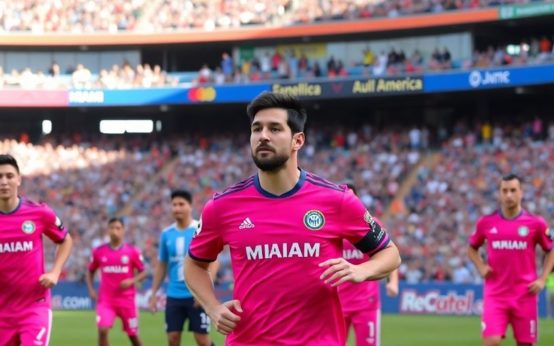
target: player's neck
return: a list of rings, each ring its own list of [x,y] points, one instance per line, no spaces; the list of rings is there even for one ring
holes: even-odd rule
[[[515,218],[521,213],[522,209],[522,207],[520,206],[518,206],[514,208],[501,208],[502,216],[507,219],[511,219]]]
[[[14,196],[16,197],[5,199],[0,199],[0,211],[3,213],[9,213],[14,211],[18,206],[20,202],[20,200],[18,196]]]
[[[191,223],[192,222],[192,218],[190,217],[185,219],[180,220],[176,220],[176,224],[177,228],[182,230],[188,228],[188,227]]]
[[[109,243],[111,248],[115,249],[119,248],[123,244],[123,240],[120,240],[116,241],[110,240],[110,242]]]
[[[268,172],[259,170],[258,175],[261,187],[266,191],[274,195],[278,196],[283,194],[293,189],[298,182],[300,178],[300,170],[295,166],[289,165],[280,170],[276,172]]]

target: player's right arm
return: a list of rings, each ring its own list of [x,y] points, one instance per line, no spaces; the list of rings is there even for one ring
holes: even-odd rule
[[[492,268],[485,263],[479,253],[478,248],[477,249],[470,245],[467,252],[468,256],[475,266],[481,276],[481,277],[486,278],[492,272]]]
[[[99,265],[99,263],[96,259],[96,250],[94,250],[92,256],[91,254],[91,259],[86,272],[85,279],[87,286],[89,295],[91,299],[96,300],[97,298],[97,292],[95,288],[94,287],[93,278],[94,280],[94,275]]]
[[[151,294],[149,302],[149,307],[152,313],[157,311],[157,298],[156,294],[162,282],[165,277],[167,270],[167,262],[158,261],[155,269],[154,276],[151,289]]]
[[[195,297],[196,301],[200,303],[216,327],[217,331],[224,335],[227,335],[234,330],[241,318],[231,310],[242,313],[242,309],[239,300],[234,300],[228,301],[224,303],[220,303],[215,294],[212,278],[209,269],[210,263],[193,260],[189,255],[185,260],[185,279],[189,288]]]
[[[193,294],[196,301],[200,303],[216,327],[217,331],[225,335],[233,331],[241,319],[238,314],[242,313],[241,303],[237,300],[232,300],[224,303],[220,303],[215,294],[213,283],[213,277],[214,273],[212,263],[217,261],[218,254],[223,250],[223,244],[221,227],[217,224],[221,217],[215,211],[214,201],[210,200],[204,207],[199,227],[195,236],[189,248],[189,255],[185,260],[184,274],[187,285]]]
[[[86,273],[85,280],[87,285],[88,291],[88,293],[92,300],[96,300],[97,298],[97,293],[94,287],[93,283],[94,271],[88,271],[88,269]]]
[[[469,239],[469,245],[467,251],[468,256],[470,260],[471,260],[481,276],[481,277],[485,278],[492,273],[492,268],[485,263],[479,253],[479,249],[484,243],[486,239],[485,236],[485,230],[483,218],[482,218],[477,222],[475,230],[472,234]]]
[[[151,290],[151,295],[149,301],[149,307],[151,312],[155,313],[157,310],[157,298],[156,294],[162,283],[165,278],[167,271],[167,264],[169,261],[169,249],[167,248],[166,237],[166,233],[162,232],[160,236],[159,243],[159,250],[158,261],[155,268],[153,278]]]
[[[151,294],[149,302],[149,307],[152,313],[157,312],[157,298],[156,294],[162,283],[166,275],[167,271],[167,265],[169,257],[165,240],[164,233],[162,233],[160,237],[159,246],[159,256],[158,261],[155,268],[151,290]]]

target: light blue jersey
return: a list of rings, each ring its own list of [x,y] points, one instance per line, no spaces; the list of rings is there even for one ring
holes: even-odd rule
[[[176,224],[171,225],[161,233],[159,245],[159,260],[163,262],[167,263],[168,281],[167,297],[175,298],[191,298],[192,295],[185,283],[184,276],[184,262],[189,246],[198,226],[198,222],[194,219],[191,224],[185,229],[178,229]]]

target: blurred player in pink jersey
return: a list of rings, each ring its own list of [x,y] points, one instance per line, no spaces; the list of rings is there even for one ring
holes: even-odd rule
[[[138,309],[136,303],[136,290],[135,285],[146,278],[147,273],[144,269],[144,265],[141,253],[139,249],[123,241],[125,232],[123,220],[118,218],[111,218],[108,223],[109,243],[101,245],[94,249],[86,276],[86,281],[91,298],[97,301],[98,346],[109,346],[108,334],[113,325],[116,316],[121,319],[124,331],[128,336],[133,346],[141,346],[142,343],[138,335]],[[94,274],[99,268],[101,272],[100,294],[98,295],[93,285]]]
[[[185,265],[186,282],[197,299],[205,309],[219,332],[227,335],[226,345],[262,345],[343,346],[346,340],[346,329],[336,286],[348,281],[355,282],[384,278],[400,264],[400,255],[385,230],[376,222],[357,197],[346,188],[329,182],[298,167],[297,154],[305,142],[304,128],[307,116],[305,110],[298,100],[290,96],[267,92],[257,97],[247,108],[251,126],[250,142],[252,157],[258,169],[257,174],[215,196],[204,206],[200,227],[190,246]],[[216,297],[207,264],[216,259],[225,244],[230,248],[234,278],[233,300],[221,304]],[[371,260],[355,266],[342,258],[343,239],[348,240],[363,252],[371,256]]]
[[[502,178],[499,191],[500,209],[492,214],[481,217],[478,221],[474,232],[469,239],[468,255],[484,280],[484,302],[482,320],[482,334],[484,346],[499,346],[505,335],[507,324],[511,325],[518,346],[530,346],[537,342],[538,312],[538,294],[544,288],[546,280],[554,265],[554,257],[553,244],[547,224],[542,217],[531,214],[522,208],[521,203],[523,194],[520,178],[513,173]],[[538,243],[547,254],[544,260],[542,274],[537,276],[535,249]],[[477,249],[487,242],[487,263],[483,261]]]
[[[70,254],[72,246],[72,240],[59,218],[46,204],[38,204],[19,196],[18,191],[22,181],[17,161],[10,155],[0,154],[0,161],[0,346],[48,346],[51,330],[52,314],[50,306],[50,288],[57,284],[63,266]],[[58,244],[52,270],[46,273],[44,269],[43,234]]]
[[[366,282],[356,283],[346,282],[339,287],[338,290],[345,321],[347,332],[352,325],[355,333],[357,346],[378,346],[381,344],[380,337],[380,288],[379,281],[364,281]],[[353,264],[361,264],[370,258],[349,242],[345,240],[343,243],[343,257]],[[387,281],[386,287],[387,295],[394,297],[398,295],[398,272],[396,268],[390,275]],[[357,196],[357,192],[355,186],[349,181],[344,184]]]

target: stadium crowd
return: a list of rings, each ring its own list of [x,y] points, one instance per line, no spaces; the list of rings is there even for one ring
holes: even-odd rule
[[[93,71],[83,64],[61,68],[59,64],[53,62],[46,72],[27,68],[20,71],[13,69],[7,73],[0,64],[0,88],[45,89],[120,89],[199,85],[212,84],[219,85],[232,83],[237,84],[273,80],[312,80],[316,78],[341,78],[351,76],[375,77],[446,71],[456,69],[480,68],[506,66],[533,65],[554,62],[554,39],[544,35],[540,37],[533,37],[516,45],[490,46],[482,50],[476,50],[470,58],[466,60],[452,55],[448,47],[436,48],[431,52],[423,53],[416,49],[408,56],[402,48],[391,47],[388,52],[382,51],[377,54],[368,47],[361,56],[346,63],[330,55],[322,60],[311,60],[304,54],[297,56],[293,51],[283,54],[277,50],[237,63],[228,52],[223,52],[219,65],[214,68],[205,63],[198,72],[175,72],[169,73],[163,70],[160,65],[140,64],[134,67],[125,61],[108,69]]]
[[[255,25],[278,26],[327,21],[387,18],[426,13],[435,13],[457,10],[465,10],[509,4],[531,2],[531,0],[360,0],[355,2],[344,0],[311,0],[307,1],[291,0],[272,1],[268,0],[244,1],[204,0],[157,0],[153,1],[135,0],[94,1],[86,0],[73,0],[60,2],[55,0],[35,1],[5,0],[2,4],[0,15],[0,31],[6,32],[59,33],[126,32],[156,32],[190,30],[190,29],[213,30],[219,28],[234,28]]]
[[[456,69],[485,68],[512,65],[531,65],[554,62],[554,39],[544,35],[540,37],[533,37],[516,45],[507,45],[489,46],[485,49],[475,51],[470,58],[465,60],[452,54],[447,46],[441,48],[437,47],[431,52],[424,53],[416,49],[408,55],[401,47],[392,47],[387,51],[373,52],[370,46],[363,51],[363,55],[348,62],[345,62],[330,55],[324,61],[310,60],[304,53],[299,56],[293,51],[283,54],[276,50],[271,54],[267,53],[236,64],[228,53],[223,53],[219,66],[212,68],[205,63],[199,71],[194,83],[199,84],[215,83],[213,84],[256,82],[266,80],[276,80],[280,79],[291,80],[321,78],[338,78],[352,76],[375,76],[375,77],[446,71]]]
[[[387,217],[386,221],[394,240],[402,251],[404,261],[400,271],[401,278],[411,283],[429,281],[476,282],[480,280],[465,254],[467,239],[478,217],[495,209],[497,182],[500,174],[514,171],[531,180],[526,181],[524,208],[543,215],[551,215],[554,211],[554,180],[549,173],[554,167],[554,124],[545,124],[538,118],[519,127],[505,127],[484,123],[477,129],[458,126],[447,134],[446,129],[435,131],[418,127],[381,131],[367,124],[357,128],[320,127],[308,133],[309,140],[300,159],[302,167],[336,183],[350,179],[358,186],[361,200],[375,215]],[[156,263],[159,232],[172,223],[169,207],[170,190],[178,188],[188,189],[194,194],[193,207],[195,217],[199,217],[203,205],[214,193],[254,173],[246,138],[227,134],[201,135],[191,134],[163,141],[117,137],[85,138],[75,137],[59,143],[49,139],[35,145],[9,139],[0,143],[0,151],[14,154],[20,160],[24,175],[23,193],[33,199],[47,201],[59,214],[75,239],[75,249],[63,275],[66,280],[82,280],[91,249],[105,240],[105,223],[109,216],[120,215],[125,218],[128,240],[142,247],[149,268]],[[417,178],[400,203],[395,200],[405,179],[414,170]],[[220,281],[228,281],[231,277],[228,253],[223,253]],[[431,165],[421,163],[429,155],[435,155]]]
[[[438,281],[452,281],[456,283],[480,282],[480,278],[466,255],[467,240],[480,216],[491,213],[498,208],[497,197],[499,176],[513,172],[524,178],[524,198],[523,207],[529,211],[541,215],[550,223],[549,217],[554,211],[554,180],[550,173],[554,167],[554,124],[545,125],[539,117],[520,126],[492,125],[486,122],[473,129],[459,126],[455,132],[444,144],[434,165],[430,167],[420,167],[417,172],[417,180],[404,200],[404,213],[393,214],[389,223],[405,261],[400,270],[401,275],[407,282]]]
[[[162,70],[160,65],[139,64],[134,68],[127,62],[123,62],[121,66],[117,65],[113,65],[110,69],[104,69],[94,73],[83,64],[78,64],[74,67],[69,67],[66,71],[62,72],[59,64],[54,61],[46,72],[38,70],[33,72],[31,68],[26,68],[21,71],[13,68],[9,73],[5,73],[3,67],[0,65],[0,88],[45,89],[120,89],[157,87],[177,85],[178,80],[172,77]]]

